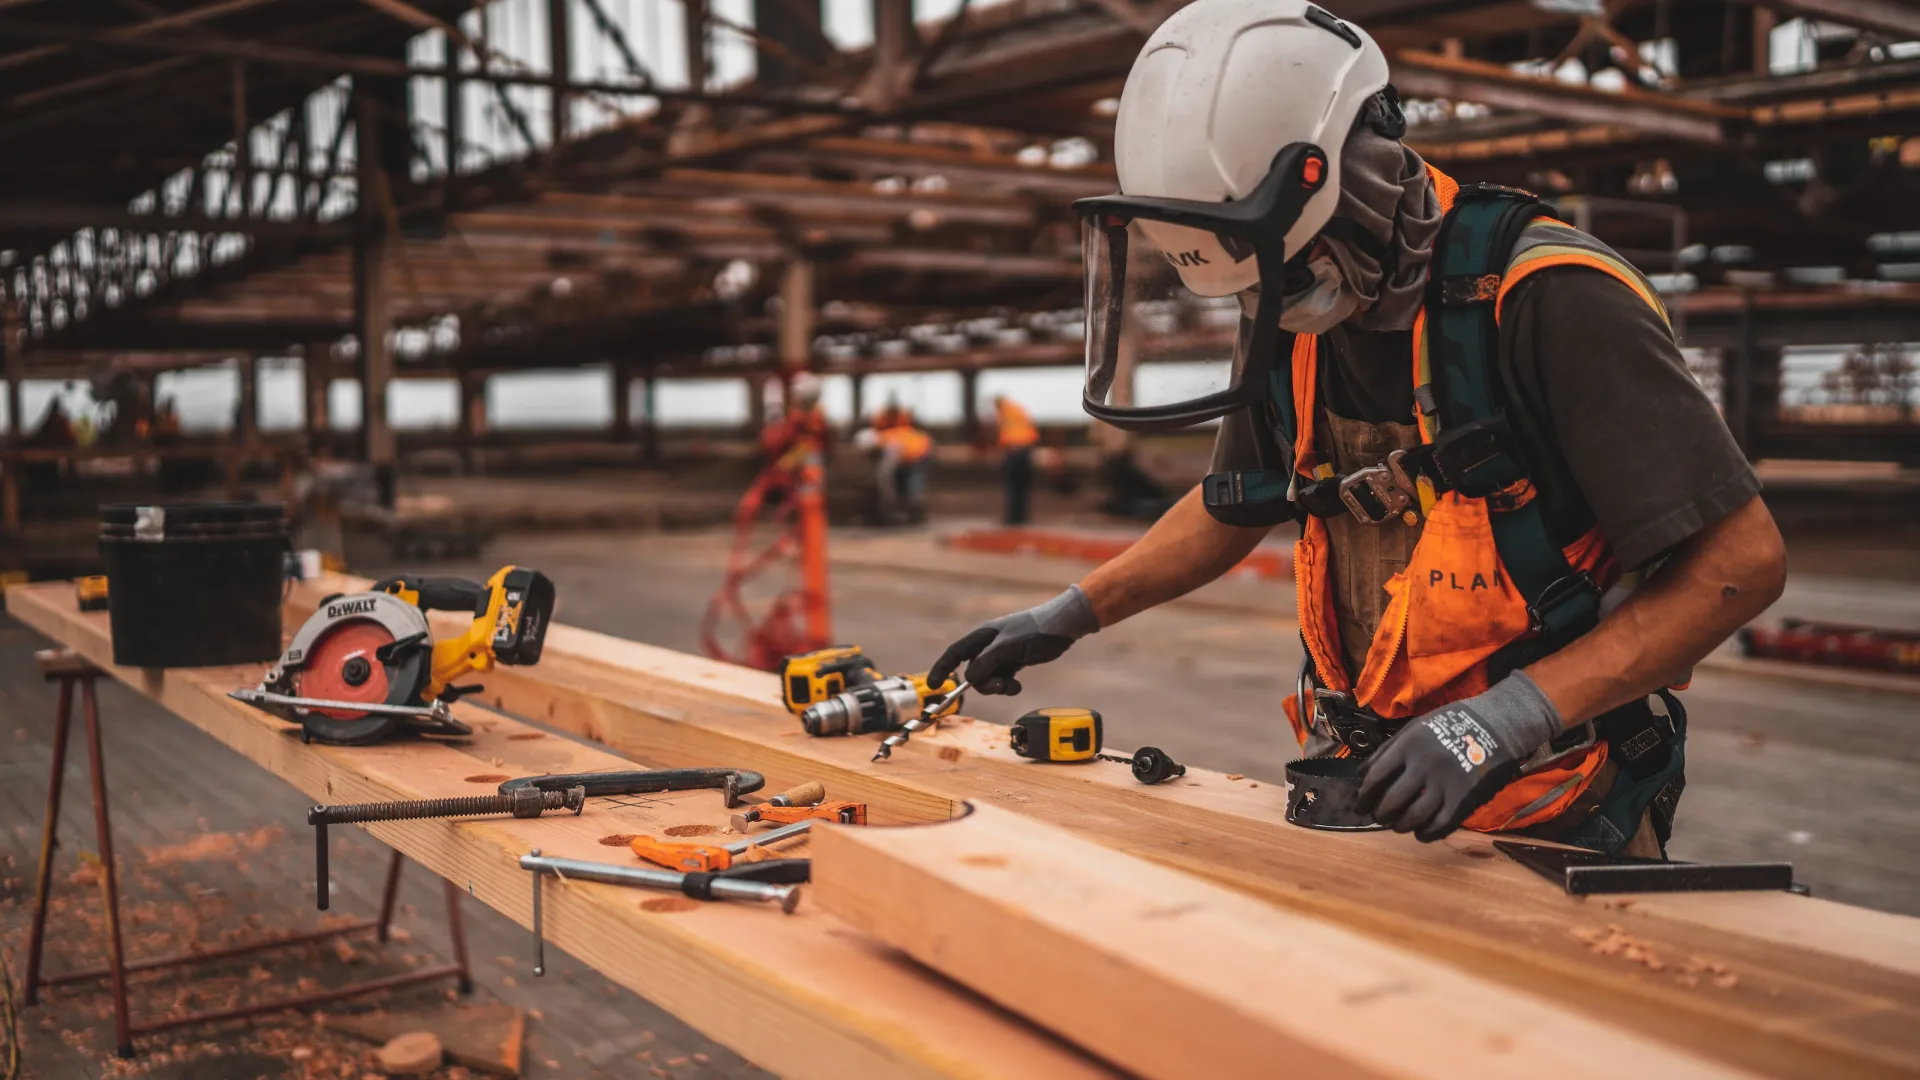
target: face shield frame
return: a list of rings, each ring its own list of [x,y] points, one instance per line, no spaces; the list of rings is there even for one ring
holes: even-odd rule
[[[1072,206],[1082,220],[1086,284],[1086,376],[1082,404],[1088,415],[1126,431],[1174,430],[1216,419],[1236,410],[1259,405],[1265,394],[1279,336],[1289,261],[1285,239],[1311,200],[1329,182],[1327,154],[1312,143],[1296,142],[1279,150],[1263,182],[1243,201],[1211,202],[1118,194],[1077,200]],[[1250,334],[1243,334],[1228,388],[1184,402],[1143,406],[1115,406],[1106,400],[1118,371],[1120,338],[1126,321],[1129,226],[1143,220],[1209,232],[1228,252],[1250,248],[1257,262],[1258,284]],[[1305,251],[1290,254],[1297,260]]]

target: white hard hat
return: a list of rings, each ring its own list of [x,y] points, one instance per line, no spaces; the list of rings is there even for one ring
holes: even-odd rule
[[[810,372],[799,372],[793,376],[790,385],[791,401],[803,406],[810,406],[818,402],[822,391],[822,383],[818,376]]]
[[[1304,0],[1196,0],[1167,19],[1150,37],[1128,75],[1116,117],[1115,158],[1121,194],[1209,202],[1245,199],[1267,177],[1279,150],[1297,141],[1317,145],[1327,156],[1329,180],[1308,202],[1285,239],[1289,258],[1303,250],[1331,219],[1340,198],[1340,154],[1353,123],[1389,82],[1388,60],[1367,33]],[[1201,296],[1226,296],[1255,285],[1260,278],[1254,260],[1229,253],[1216,236],[1204,230],[1144,219],[1139,226],[1172,262],[1186,288]]]

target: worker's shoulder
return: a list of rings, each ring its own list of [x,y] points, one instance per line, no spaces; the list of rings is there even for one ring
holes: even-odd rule
[[[1651,312],[1663,324],[1668,318],[1653,283],[1634,265],[1601,240],[1566,223],[1543,216],[1525,226],[1510,253],[1500,294],[1500,318],[1505,322],[1519,310],[1544,305],[1556,308],[1593,304],[1606,311],[1621,303],[1629,304],[1640,316]]]

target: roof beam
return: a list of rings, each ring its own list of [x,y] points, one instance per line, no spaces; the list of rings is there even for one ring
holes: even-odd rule
[[[0,23],[0,36],[134,49],[282,65],[334,74],[370,75],[391,78],[449,78],[502,86],[519,85],[561,89],[564,93],[641,96],[667,100],[772,108],[790,111],[863,116],[866,110],[839,97],[821,100],[766,94],[713,93],[665,88],[638,81],[554,79],[547,74],[491,68],[469,71],[450,70],[439,66],[420,66],[378,57],[326,52],[259,42],[147,36],[134,32],[139,28],[105,29],[12,21]]]
[[[1828,20],[1865,30],[1882,32],[1903,40],[1920,40],[1920,9],[1907,0],[1777,0],[1775,5],[1802,15]]]
[[[1393,57],[1393,81],[1403,95],[1468,101],[1541,114],[1577,123],[1625,127],[1695,143],[1720,144],[1727,141],[1726,122],[1747,119],[1747,110],[1717,103],[1638,90],[1602,91],[1583,85],[1521,74],[1499,65],[1412,50],[1402,50]]]

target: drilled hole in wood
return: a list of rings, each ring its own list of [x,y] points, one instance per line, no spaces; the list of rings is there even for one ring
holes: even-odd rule
[[[598,843],[605,846],[614,847],[627,847],[635,838],[635,834],[610,834],[599,839]]]
[[[972,855],[963,857],[960,861],[966,865],[981,868],[1003,868],[1008,865],[1008,860],[1004,857],[996,855]]]
[[[513,741],[527,741],[545,738],[545,733],[541,732],[520,732],[508,735],[507,738]]]
[[[508,780],[508,776],[504,774],[485,773],[466,777],[466,782],[480,784],[496,784]]]

